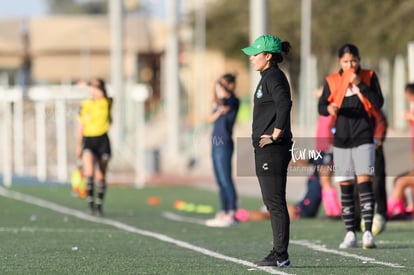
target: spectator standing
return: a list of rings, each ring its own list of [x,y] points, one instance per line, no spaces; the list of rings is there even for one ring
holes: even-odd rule
[[[212,158],[215,177],[219,188],[220,204],[220,211],[216,214],[215,218],[206,221],[206,225],[212,227],[226,227],[237,224],[235,216],[237,209],[237,194],[232,176],[232,157],[234,149],[234,143],[232,138],[234,125],[236,121],[239,105],[239,100],[235,94],[236,76],[232,74],[226,73],[213,84],[212,93],[212,100],[216,105],[213,111],[208,118],[208,122],[213,122],[214,126],[212,136]]]

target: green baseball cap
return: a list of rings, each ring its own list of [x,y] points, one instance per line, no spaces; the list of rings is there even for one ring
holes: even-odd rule
[[[282,41],[278,37],[270,35],[262,35],[257,38],[250,46],[242,49],[242,50],[245,54],[249,56],[256,55],[263,52],[277,53],[281,52],[282,45],[281,47]]]

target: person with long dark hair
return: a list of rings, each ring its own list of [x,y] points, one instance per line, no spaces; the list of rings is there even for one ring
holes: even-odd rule
[[[252,141],[254,149],[256,173],[261,190],[263,202],[269,211],[273,237],[273,247],[268,255],[263,259],[256,262],[257,265],[262,266],[291,267],[288,251],[290,228],[290,221],[286,201],[287,168],[291,159],[292,136],[291,129],[291,111],[292,105],[290,85],[285,74],[277,65],[283,61],[283,54],[287,54],[290,49],[290,43],[272,35],[262,35],[255,40],[251,46],[241,49],[249,57],[253,68],[262,75],[254,94],[253,120],[252,125]]]
[[[82,160],[83,175],[85,176],[87,184],[87,197],[90,213],[99,216],[103,216],[103,202],[107,187],[106,178],[107,165],[111,156],[111,149],[108,134],[111,122],[111,114],[112,98],[108,97],[104,79],[93,79],[88,85],[91,98],[82,101],[78,119],[79,123],[76,153],[77,157]],[[94,180],[95,176],[97,181],[97,197],[94,196],[95,187]]]
[[[335,132],[333,144],[335,179],[341,188],[342,217],[345,225],[346,235],[339,248],[350,248],[357,247],[356,228],[356,197],[353,189],[357,186],[357,191],[360,202],[361,215],[364,220],[365,228],[362,238],[362,248],[367,249],[376,247],[372,232],[372,227],[375,203],[372,179],[375,172],[375,154],[374,133],[373,110],[382,108],[384,100],[376,73],[372,70],[361,69],[359,50],[355,45],[347,43],[340,47],[338,51],[339,71],[329,75],[325,79],[322,95],[319,100],[318,106],[319,114],[326,116],[330,115],[336,117]]]
[[[235,124],[240,103],[235,93],[236,81],[236,75],[227,73],[222,76],[213,84],[212,93],[212,100],[215,105],[213,111],[208,117],[208,121],[214,123],[211,143],[212,149],[212,156],[214,172],[219,189],[220,205],[220,209],[214,218],[206,221],[206,225],[212,227],[226,227],[238,224],[236,213],[238,205],[237,193],[235,187],[232,176],[232,157],[234,149],[233,130]]]

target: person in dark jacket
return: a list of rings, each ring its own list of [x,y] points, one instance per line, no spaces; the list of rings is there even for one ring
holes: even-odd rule
[[[375,174],[373,177],[373,188],[376,205],[376,213],[373,218],[373,224],[372,231],[374,236],[382,232],[385,228],[387,208],[386,176],[385,155],[384,156],[383,143],[385,142],[388,126],[387,118],[381,109],[373,108],[373,113],[372,111],[375,126],[374,131],[375,157]]]
[[[286,41],[282,42],[280,38],[270,35],[262,35],[255,40],[251,46],[241,49],[245,54],[249,56],[254,70],[259,71],[261,75],[261,79],[257,86],[254,96],[252,131],[252,142],[254,147],[256,172],[261,190],[263,202],[269,211],[273,237],[273,248],[265,258],[255,263],[262,266],[291,267],[288,253],[290,222],[286,201],[287,168],[291,158],[292,137],[290,115],[292,106],[290,85],[283,71],[279,68],[278,63],[283,61],[283,53],[288,53],[291,45]]]
[[[383,145],[386,139],[388,124],[387,118],[382,110],[374,107],[372,110],[372,118],[374,125],[375,162],[375,173],[373,177],[373,189],[375,201],[375,213],[373,217],[372,228],[372,233],[374,236],[379,234],[385,230],[387,219],[387,203],[386,180],[386,173],[385,156],[383,148]],[[360,223],[360,227],[363,232],[365,228],[365,220],[361,218]],[[360,202],[356,193],[357,199],[356,206]],[[360,213],[357,213],[357,221],[360,217]]]
[[[374,124],[372,118],[372,108],[381,108],[384,101],[379,82],[376,73],[371,70],[365,70],[360,67],[360,57],[358,48],[352,44],[344,44],[338,51],[339,62],[341,69],[336,73],[329,75],[325,78],[323,91],[318,104],[319,115],[336,115],[335,134],[333,144],[335,179],[339,183],[341,191],[342,215],[346,231],[345,237],[339,248],[346,248],[357,247],[355,215],[355,204],[354,189],[356,176],[357,187],[360,199],[361,215],[365,222],[365,231],[362,238],[362,247],[366,249],[377,247],[371,231],[375,204],[372,180],[375,171],[374,167],[375,157],[374,132]]]

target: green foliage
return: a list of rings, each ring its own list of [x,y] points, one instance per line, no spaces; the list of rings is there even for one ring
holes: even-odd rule
[[[405,55],[407,50],[407,42],[414,40],[414,35],[412,31],[414,27],[414,1],[402,0],[388,0],[384,1],[372,0],[312,0],[312,52],[318,59],[319,67],[324,69],[323,73],[330,72],[332,63],[336,61],[337,50],[343,43],[350,42],[355,44],[359,47],[362,57],[375,63],[380,58],[392,58],[399,54]],[[226,56],[246,59],[239,50],[249,44],[249,0],[232,0],[230,5],[229,1],[219,0],[210,5],[207,14],[207,46],[224,52]],[[268,32],[292,43],[292,51],[289,58],[293,72],[298,72],[300,53],[301,13],[301,0],[277,1],[269,0],[268,5]]]
[[[414,39],[412,32],[410,31],[414,26],[414,18],[412,15],[414,11],[414,2],[402,0],[390,1],[360,0],[344,1],[318,0],[314,1],[312,20],[312,50],[315,55],[321,59],[329,57],[337,57],[337,50],[343,43],[348,42],[354,43],[359,47],[362,58],[376,61],[380,58],[392,58],[400,54],[405,55],[407,50],[407,42]]]
[[[235,58],[241,58],[245,55],[241,52],[241,48],[249,43],[248,30],[249,32],[249,26],[246,21],[249,13],[249,5],[246,5],[244,0],[233,0],[230,5],[228,1],[219,1],[207,8],[207,13],[206,26],[207,30],[206,35],[206,42],[208,48],[218,49],[224,52],[227,56]]]

